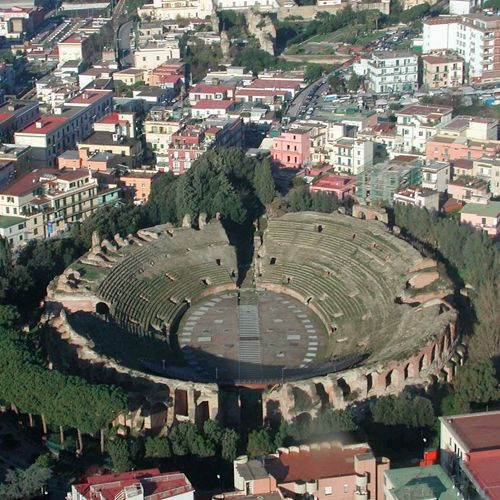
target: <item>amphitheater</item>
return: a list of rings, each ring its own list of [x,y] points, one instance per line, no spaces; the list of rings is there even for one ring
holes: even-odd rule
[[[425,258],[408,243],[394,235],[383,222],[342,215],[301,212],[270,219],[255,232],[252,266],[243,269],[220,221],[200,216],[195,230],[187,216],[180,227],[164,225],[141,230],[136,234],[102,241],[94,235],[91,249],[49,285],[46,301],[46,321],[51,328],[50,355],[53,365],[84,372],[94,381],[122,385],[130,394],[130,412],[119,421],[136,431],[153,429],[163,432],[174,422],[188,419],[201,424],[206,418],[218,418],[226,422],[238,421],[242,413],[242,389],[258,391],[262,417],[271,419],[278,413],[288,420],[305,413],[311,416],[326,404],[342,409],[353,402],[400,391],[408,385],[428,387],[438,380],[451,380],[465,353],[456,331],[457,312],[446,300],[452,290],[445,272],[435,261]]]

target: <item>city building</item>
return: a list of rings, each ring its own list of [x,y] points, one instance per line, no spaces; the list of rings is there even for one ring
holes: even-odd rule
[[[70,61],[82,61],[84,64],[88,64],[89,59],[93,56],[93,46],[90,37],[84,36],[71,36],[57,43],[59,62],[61,64]]]
[[[367,443],[347,444],[339,442],[327,442],[319,444],[304,445],[278,449],[276,454],[266,457],[261,460],[251,459],[245,456],[237,458],[234,463],[234,478],[235,494],[252,495],[257,496],[277,492],[287,497],[296,497],[308,494],[319,500],[333,500],[362,498],[383,499],[383,475],[390,467],[389,459],[377,459]],[[223,495],[230,497],[231,493]]]
[[[186,18],[190,19],[194,18],[203,19],[213,14],[214,10],[213,2],[210,0],[153,0],[153,2],[145,4],[138,9],[138,15],[142,18],[146,18],[160,20],[175,20],[181,18]]]
[[[57,157],[65,150],[75,146],[77,141],[84,139],[91,133],[93,124],[111,111],[113,91],[107,90],[92,89],[84,91],[66,102],[63,107],[57,108],[54,114],[43,116],[20,131],[14,134],[16,145],[31,146],[32,152],[32,162],[34,167],[40,167],[55,166]]]
[[[437,133],[441,126],[451,121],[453,109],[449,107],[421,105],[419,104],[412,104],[395,113],[397,120],[396,124],[398,136],[402,137],[402,151],[422,153],[426,152],[426,145],[428,140]]]
[[[365,203],[384,202],[392,204],[395,193],[407,188],[417,187],[421,185],[422,166],[418,160],[412,160],[408,161],[404,158],[376,164],[360,172],[357,176],[356,197]]]
[[[89,153],[89,150],[85,148],[81,148],[78,150],[67,150],[57,157],[57,165],[58,169],[88,169],[92,171],[105,171],[113,169],[119,165],[122,157],[115,154],[98,152]]]
[[[136,203],[146,203],[149,198],[153,184],[158,180],[161,174],[156,170],[134,170],[132,169],[121,175],[119,183],[126,199],[130,199]]]
[[[492,157],[483,156],[477,160],[473,161],[472,175],[485,179],[489,181],[489,187],[493,197],[500,196],[500,158],[496,156]]]
[[[4,37],[8,40],[23,40],[32,35],[44,20],[44,12],[41,6],[36,6],[24,7],[17,5],[8,7],[3,4],[0,9],[0,36]]]
[[[227,117],[230,110],[234,109],[234,101],[225,99],[224,100],[204,99],[198,101],[193,105],[191,109],[192,117],[198,119],[205,119],[211,116]]]
[[[372,57],[368,62],[367,83],[368,89],[375,93],[380,93],[403,92],[414,91],[418,89],[418,56],[411,52],[403,51],[376,51],[372,53]]]
[[[0,215],[0,236],[6,240],[12,251],[16,252],[21,246],[25,244],[28,239],[28,233],[26,220],[24,217]]]
[[[420,188],[407,188],[394,193],[394,203],[398,203],[400,204],[414,206],[427,209],[429,211],[439,211],[439,192],[432,189],[422,187]]]
[[[500,410],[480,413],[452,416],[445,416],[439,417],[441,426],[440,439],[440,458],[441,464],[446,471],[457,479],[461,491],[466,493],[468,498],[480,498],[499,499],[500,477],[498,473],[500,469]]]
[[[451,177],[451,167],[448,162],[426,161],[422,168],[422,187],[442,193],[446,191]]]
[[[495,118],[491,118],[472,116],[457,116],[440,127],[437,133],[428,140],[425,146],[426,157],[428,160],[449,161],[453,161],[461,159],[474,160],[486,155],[493,156],[500,151],[500,143],[497,139],[498,122]]]
[[[146,143],[151,149],[156,158],[157,165],[159,166],[168,163],[168,149],[171,142],[172,135],[180,129],[181,125],[180,121],[172,118],[170,111],[164,109],[165,108],[152,108],[149,113],[144,122],[144,130]]]
[[[19,146],[14,144],[0,143],[0,162],[4,163],[7,162],[14,165],[15,177],[19,177],[28,171],[31,167],[31,146]]]
[[[441,54],[431,55],[422,56],[423,70],[423,74],[422,83],[431,89],[434,88],[455,88],[461,86],[464,80],[464,61],[458,56],[450,54]]]
[[[456,488],[454,484],[441,465],[436,464],[423,467],[408,467],[389,470],[384,473],[384,494],[386,500],[395,500],[425,498],[431,498],[443,500],[462,500],[464,498]]]
[[[60,235],[70,229],[71,225],[87,218],[95,209],[104,204],[113,202],[118,199],[120,191],[119,187],[100,189],[97,180],[93,178],[88,169],[62,170],[45,168],[32,171],[17,179],[0,192],[0,215],[21,217],[25,219],[27,232],[24,241],[36,238],[41,238]]]
[[[330,161],[335,171],[351,175],[356,175],[364,169],[373,165],[374,143],[368,140],[348,137],[343,137],[333,142],[332,151],[330,154]]]
[[[0,107],[0,141],[4,142],[8,142],[12,140],[14,136],[14,133],[22,129],[34,121],[40,116],[39,107],[39,102],[34,100],[15,99],[9,101]]]
[[[474,228],[482,230],[491,238],[496,239],[500,234],[500,201],[490,201],[486,203],[466,203],[460,212],[460,222],[469,225]]]
[[[286,132],[282,132],[278,137],[272,139],[271,156],[274,162],[280,167],[293,168],[297,169],[304,165],[309,159],[311,154],[310,145],[310,131],[303,129],[294,129]]]
[[[163,40],[150,41],[136,49],[133,54],[133,58],[134,62],[133,66],[138,69],[147,70],[153,70],[172,59],[180,59],[180,54],[179,41],[176,39],[161,39]]]
[[[431,18],[423,21],[423,54],[436,50],[451,50],[456,52],[463,60],[467,62],[468,78],[470,82],[494,82],[500,80],[500,61],[494,57],[494,51],[500,42],[500,15],[488,15],[483,12],[458,16]]]
[[[132,86],[139,83],[144,82],[145,78],[145,73],[144,69],[132,68],[127,68],[122,70],[114,72],[113,75],[113,81],[119,81],[128,86]]]
[[[486,203],[491,198],[491,194],[489,190],[489,182],[479,178],[473,177],[458,177],[448,182],[448,194],[457,200],[467,203],[471,202],[474,203]]]
[[[122,136],[133,138],[135,137],[135,114],[130,112],[112,112],[94,123],[93,128],[96,133],[100,131],[113,133]]]
[[[134,500],[156,500],[168,498],[172,500],[194,500],[194,490],[191,484],[184,474],[179,472],[161,473],[159,469],[147,469],[122,473],[87,476],[82,481],[72,485],[71,492],[67,494],[67,500],[127,499]]]
[[[235,86],[208,84],[201,82],[189,89],[188,94],[190,104],[194,105],[197,102],[201,100],[207,100],[211,99],[218,100],[225,100],[234,98],[235,90]]]
[[[330,193],[336,196],[336,198],[341,200],[354,195],[356,186],[356,177],[328,173],[312,181],[310,185],[310,192],[325,192]]]
[[[96,153],[109,153],[120,157],[120,164],[127,166],[130,168],[136,168],[141,166],[142,154],[142,146],[139,140],[127,136],[114,133],[98,131],[93,133],[85,139],[78,142],[77,147],[79,151],[83,149],[87,150],[89,155]]]
[[[244,86],[245,89],[275,91],[282,91],[287,93],[293,99],[298,92],[300,91],[304,80],[298,79],[270,78],[265,78],[261,77],[252,81],[247,85]]]

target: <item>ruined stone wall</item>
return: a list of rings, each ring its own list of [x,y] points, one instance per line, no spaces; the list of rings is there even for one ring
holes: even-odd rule
[[[85,373],[87,379],[97,383],[115,384],[125,389],[129,393],[130,412],[117,418],[117,423],[127,426],[135,433],[153,429],[160,433],[164,432],[176,421],[188,420],[201,425],[206,418],[219,419],[219,392],[216,384],[183,381],[150,374],[125,367],[113,360],[95,351],[93,342],[77,333],[69,323],[64,309],[58,314],[45,318],[47,324],[58,338],[52,340],[49,345],[49,358],[56,368],[63,363],[71,363],[73,368]]]
[[[326,12],[331,14],[335,14],[346,7],[348,3],[344,2],[334,6],[324,6],[310,5],[304,6],[282,7],[278,8],[277,16],[278,20],[282,21],[289,17],[296,16],[301,17],[305,20],[311,20],[315,18],[318,12]],[[382,1],[382,2],[365,3],[359,2],[352,2],[348,4],[355,10],[378,10],[383,13],[388,15],[390,12],[390,3]]]
[[[464,363],[465,349],[458,336],[455,320],[449,322],[443,330],[417,353],[405,359],[382,364],[368,365],[320,377],[314,377],[303,381],[286,383],[271,388],[264,392],[262,400],[264,418],[273,418],[269,411],[279,412],[284,419],[289,421],[305,411],[296,411],[293,390],[297,388],[307,393],[312,401],[312,407],[307,411],[313,418],[325,402],[337,409],[343,409],[355,401],[360,401],[370,398],[400,393],[406,386],[421,386],[426,388],[438,381],[451,381],[458,367]]]

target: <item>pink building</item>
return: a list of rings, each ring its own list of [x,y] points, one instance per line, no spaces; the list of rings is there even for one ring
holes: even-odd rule
[[[449,161],[454,161],[460,159],[476,160],[486,155],[495,155],[500,152],[500,143],[497,141],[489,141],[469,140],[461,138],[434,136],[427,141],[426,146],[426,157],[428,160]]]
[[[455,199],[467,203],[471,202],[476,203],[486,203],[491,196],[489,189],[489,185],[488,181],[474,177],[459,177],[448,183],[448,194]]]
[[[287,448],[279,448],[277,454],[265,457],[261,460],[250,460],[246,457],[239,457],[234,463],[234,483],[236,491],[228,494],[224,494],[224,498],[240,495],[264,495],[274,492],[279,492],[286,498],[301,498],[307,494],[317,500],[347,500],[359,498],[368,498],[372,500],[383,499],[384,472],[390,468],[389,459],[376,459],[367,443],[345,445],[339,442],[328,443],[294,446]]]
[[[110,474],[90,476],[85,477],[81,482],[72,485],[71,491],[67,496],[68,500],[122,499],[147,500],[156,500],[169,498],[175,500],[193,500],[194,490],[191,484],[184,474],[179,472],[161,473],[159,469],[148,469],[115,474]]]
[[[487,204],[481,204],[469,203],[464,206],[460,212],[460,223],[467,224],[477,229],[483,230],[490,238],[495,239],[500,235],[500,202],[496,201],[489,201]]]
[[[308,161],[311,155],[310,146],[310,134],[308,130],[298,129],[294,129],[287,132],[283,132],[280,136],[273,139],[271,153],[271,157],[278,166],[286,168],[300,168],[304,163]]]
[[[207,150],[204,140],[205,136],[204,132],[200,127],[192,126],[187,127],[171,136],[171,143],[168,149],[168,169],[175,175],[180,175],[190,169],[192,162]]]
[[[356,177],[352,176],[332,174],[328,174],[319,178],[312,183],[310,187],[311,192],[321,191],[333,194],[339,199],[343,199],[347,196],[353,196],[355,192],[356,181]]]

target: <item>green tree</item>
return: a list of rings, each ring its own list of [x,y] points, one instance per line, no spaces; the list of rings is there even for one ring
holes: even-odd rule
[[[169,458],[172,454],[170,444],[167,438],[163,437],[151,436],[147,436],[145,443],[145,456],[148,458]]]
[[[131,453],[130,446],[129,442],[123,438],[115,437],[107,442],[107,450],[109,454],[113,464],[113,469],[117,472],[122,473],[131,470],[134,466],[132,459]]]
[[[26,499],[31,498],[39,494],[42,488],[46,485],[52,474],[50,469],[39,465],[35,463],[26,469],[19,469],[9,470],[6,474],[4,483],[0,485],[0,498],[11,499]]]
[[[361,79],[360,78],[356,73],[355,71],[352,71],[351,75],[348,81],[347,82],[347,90],[351,92],[357,92],[359,89],[361,83]]]
[[[262,456],[273,452],[273,445],[271,437],[269,431],[265,429],[259,430],[252,430],[248,436],[247,453],[252,457]]]
[[[481,362],[467,362],[458,372],[453,384],[459,396],[465,401],[475,403],[488,403],[486,402],[497,400],[500,396],[497,387],[498,382],[496,376],[495,369],[491,360]]]
[[[327,81],[327,82],[332,93],[340,93],[344,91],[344,87],[343,82],[339,76],[335,75],[330,75]]]
[[[269,160],[265,159],[256,166],[254,178],[253,183],[254,181],[255,191],[257,196],[263,205],[269,204],[273,199],[275,195],[275,185],[271,170],[271,166]]]
[[[235,430],[231,429],[224,429],[222,433],[221,440],[221,457],[228,462],[231,463],[236,459],[239,438],[238,434]]]
[[[325,68],[320,64],[316,64],[310,63],[312,64],[307,64],[305,72],[305,78],[308,82],[312,82],[317,80],[320,79],[323,74],[325,70]]]
[[[245,47],[233,58],[233,65],[245,67],[246,70],[251,72],[256,75],[266,69],[273,68],[277,64],[276,58],[267,52],[259,48],[249,47]]]

